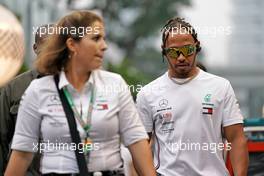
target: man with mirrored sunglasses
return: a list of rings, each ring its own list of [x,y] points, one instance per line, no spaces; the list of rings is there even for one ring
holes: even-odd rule
[[[228,171],[225,166],[224,155],[225,150],[229,150],[233,169],[236,176],[247,176],[248,159],[247,144],[243,131],[243,117],[241,113],[232,87],[229,81],[223,78],[203,71],[196,66],[196,58],[201,49],[200,43],[196,32],[192,26],[182,18],[173,18],[166,23],[162,30],[162,53],[163,59],[166,59],[168,64],[168,71],[163,75],[142,88],[137,97],[137,105],[140,116],[147,132],[152,139],[152,146],[157,175],[168,176],[209,176],[207,175],[222,176],[229,175]]]

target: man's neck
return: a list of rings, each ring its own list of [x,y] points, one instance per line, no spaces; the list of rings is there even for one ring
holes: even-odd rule
[[[185,79],[195,77],[199,72],[199,68],[196,67],[188,73],[186,74],[178,74],[174,72],[176,71],[172,70],[169,70],[168,72],[170,77],[172,78]]]

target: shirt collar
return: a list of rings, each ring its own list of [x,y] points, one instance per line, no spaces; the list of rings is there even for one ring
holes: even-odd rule
[[[32,69],[31,72],[34,79],[39,78],[41,78],[43,75],[39,73],[36,69]]]
[[[61,71],[60,73],[59,88],[60,89],[61,89],[66,86],[69,87],[73,88],[74,89],[72,85],[68,80],[64,71]],[[85,84],[84,88],[88,88],[89,85],[94,85],[94,75],[95,77],[94,71],[92,71],[88,80]]]

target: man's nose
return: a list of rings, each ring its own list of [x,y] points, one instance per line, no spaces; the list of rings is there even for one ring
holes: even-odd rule
[[[186,60],[185,56],[181,53],[180,53],[177,59],[179,62],[184,62]]]

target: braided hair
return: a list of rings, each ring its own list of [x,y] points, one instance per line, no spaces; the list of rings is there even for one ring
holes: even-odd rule
[[[193,27],[192,28],[191,24],[185,21],[184,18],[175,17],[177,18],[173,18],[167,21],[167,23],[163,26],[161,30],[162,34],[162,55],[164,55],[164,49],[169,35],[171,31],[172,31],[176,28],[177,29],[187,29],[189,33],[190,34],[191,34],[195,42],[197,42],[196,47],[196,51],[198,52],[202,51],[201,50],[200,42],[197,37],[197,33]]]

